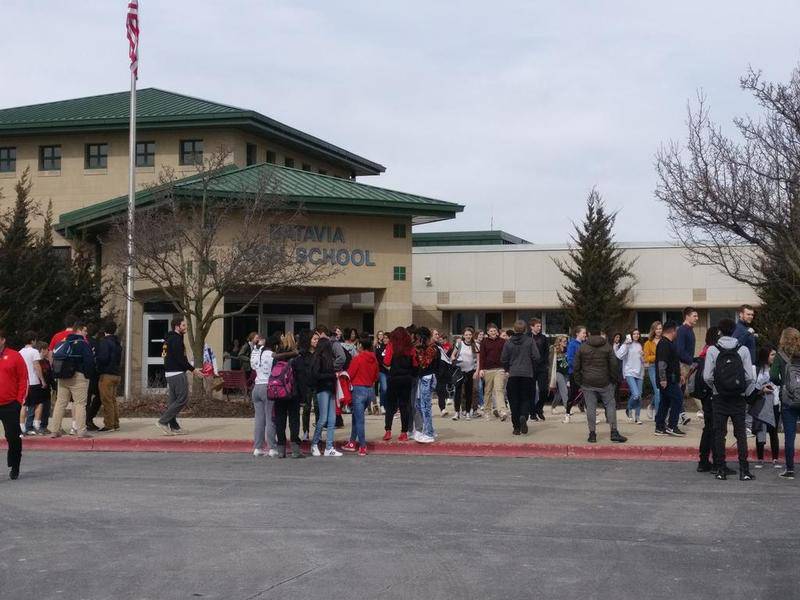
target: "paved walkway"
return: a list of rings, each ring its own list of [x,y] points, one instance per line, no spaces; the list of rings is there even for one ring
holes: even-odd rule
[[[608,423],[598,423],[598,444],[587,444],[588,432],[585,415],[575,412],[569,425],[562,423],[563,412],[549,415],[545,422],[531,422],[529,435],[513,436],[510,423],[492,418],[454,421],[449,417],[434,416],[434,426],[438,435],[437,443],[396,442],[401,426],[398,418],[393,427],[394,438],[391,442],[383,442],[384,418],[378,415],[365,417],[369,451],[390,454],[432,454],[502,456],[538,456],[641,459],[662,460],[695,460],[703,421],[694,416],[691,423],[684,428],[688,435],[684,438],[655,436],[653,422],[647,421],[642,425],[628,424],[623,410],[618,412],[619,431],[629,439],[626,444],[610,443]],[[57,440],[41,437],[26,437],[25,448],[31,450],[163,451],[212,452],[248,452],[251,448],[253,420],[244,418],[184,418],[181,422],[187,436],[166,436],[157,429],[154,418],[122,418],[120,431],[96,434],[87,440],[66,436]],[[345,415],[345,428],[336,431],[336,443],[349,439],[350,415]],[[732,448],[735,442],[729,432],[728,443]]]

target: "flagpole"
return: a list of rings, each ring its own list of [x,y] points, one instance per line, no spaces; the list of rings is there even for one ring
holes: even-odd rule
[[[126,401],[131,400],[132,394],[132,374],[133,359],[132,355],[133,343],[133,321],[134,271],[133,267],[134,247],[133,239],[134,231],[135,185],[136,151],[136,84],[137,74],[136,69],[131,69],[130,123],[129,128],[129,176],[128,199],[127,234],[127,260],[126,287],[125,366],[124,397]]]

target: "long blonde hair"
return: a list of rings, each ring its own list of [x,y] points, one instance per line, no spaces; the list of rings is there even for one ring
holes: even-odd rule
[[[660,320],[659,322],[658,320],[652,323],[648,337],[648,340],[652,341],[654,339],[656,330],[658,326],[662,326],[663,329],[663,325]]]
[[[568,336],[563,334],[560,334],[555,337],[554,347],[559,349],[560,344],[563,342],[568,342],[569,338]],[[566,351],[566,347],[565,345],[564,351]]]
[[[783,330],[780,337],[779,348],[791,357],[796,356],[800,356],[800,331],[793,327],[788,327]]]
[[[281,340],[283,348],[282,349],[286,351],[297,351],[297,344],[293,332],[287,332],[281,336]]]

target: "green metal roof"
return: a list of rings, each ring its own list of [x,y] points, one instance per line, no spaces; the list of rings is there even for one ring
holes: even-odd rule
[[[499,230],[487,230],[483,231],[439,232],[412,233],[413,247],[459,246],[474,245],[506,245],[529,244],[528,241]]]
[[[211,196],[221,198],[264,192],[264,181],[270,194],[283,197],[308,212],[359,215],[377,215],[411,217],[413,224],[421,224],[453,218],[464,209],[462,205],[364,184],[358,182],[272,164],[263,163],[242,168],[230,165],[220,170],[207,185]],[[62,214],[55,229],[68,236],[77,232],[102,227],[127,209],[128,196],[122,196]],[[174,194],[188,199],[199,197],[204,189],[197,175],[174,182]],[[159,191],[152,189],[137,192],[135,202],[137,209],[157,202]]]
[[[355,171],[356,175],[375,175],[385,171],[385,167],[379,164],[251,110],[226,105],[155,88],[137,89],[137,129],[146,130],[181,127],[231,126],[245,129],[325,157]],[[129,126],[130,104],[130,92],[114,93],[12,108],[0,109],[0,135],[24,135],[36,133],[60,133],[74,131],[94,131],[127,130]]]

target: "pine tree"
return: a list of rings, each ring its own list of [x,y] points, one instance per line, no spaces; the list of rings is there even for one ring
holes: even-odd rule
[[[629,301],[634,279],[632,268],[635,261],[624,261],[621,249],[614,243],[612,231],[617,213],[607,214],[600,193],[594,188],[587,198],[587,210],[583,223],[575,226],[575,233],[567,261],[554,260],[558,268],[567,280],[563,294],[559,293],[558,297],[567,314],[570,325],[586,325],[590,330],[597,329],[606,330],[621,319]]]

